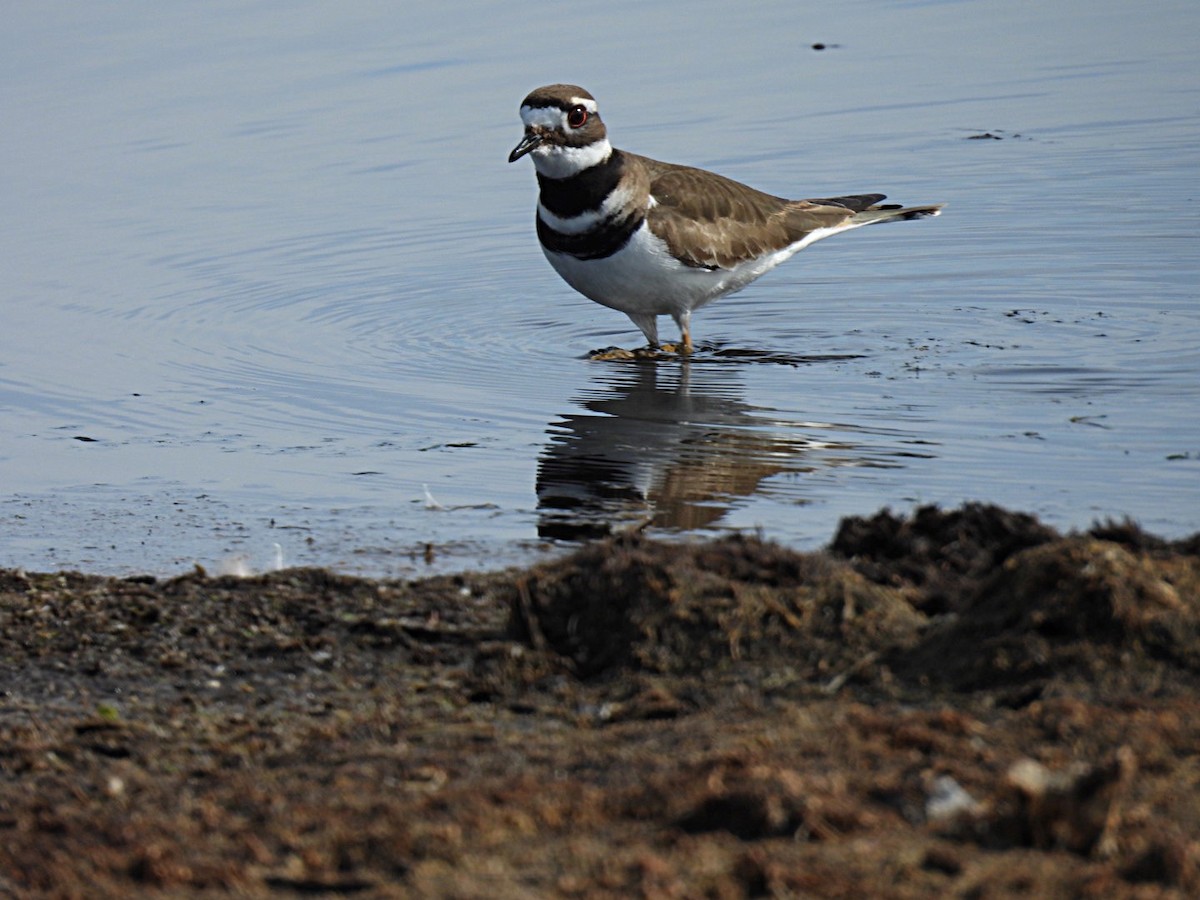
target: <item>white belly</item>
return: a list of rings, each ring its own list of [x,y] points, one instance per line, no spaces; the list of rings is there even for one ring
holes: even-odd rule
[[[643,223],[621,250],[611,256],[601,259],[581,260],[567,254],[545,251],[549,262],[566,282],[589,299],[633,316],[679,315],[693,310],[723,295],[739,289],[790,257],[810,240],[728,269],[710,270],[683,265],[669,254],[666,244]]]

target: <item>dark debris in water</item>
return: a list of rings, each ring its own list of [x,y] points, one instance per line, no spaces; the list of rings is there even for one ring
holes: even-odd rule
[[[1009,139],[1013,140],[1020,139],[1031,140],[1018,133],[1007,133],[1001,130],[994,131],[978,132],[967,135],[965,139],[970,140],[1002,140]]]
[[[1188,897],[1200,893],[1200,793],[1192,788],[1200,736],[1200,536],[1168,542],[1127,521],[1099,523],[1086,534],[1063,535],[1027,515],[983,505],[846,519],[827,553],[799,553],[753,537],[666,544],[633,533],[598,541],[562,558],[524,569],[412,581],[370,581],[307,568],[254,577],[104,578],[0,569],[0,890],[18,895],[95,896],[302,893],[433,896],[1021,896]]]
[[[714,342],[703,342],[697,344],[691,353],[680,353],[675,345],[668,344],[658,348],[646,347],[629,350],[617,347],[598,349],[590,352],[586,358],[593,361],[616,362],[681,361],[698,365],[717,363],[766,363],[796,367],[818,363],[850,361],[865,358],[860,354],[801,354],[757,348],[737,348]]]

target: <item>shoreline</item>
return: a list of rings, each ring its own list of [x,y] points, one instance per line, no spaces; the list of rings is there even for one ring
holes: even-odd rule
[[[1027,515],[971,503],[959,509],[845,519],[827,550],[802,554],[750,536],[671,544],[624,534],[530,567],[406,580],[373,580],[302,568],[249,577],[122,578],[0,570],[0,833],[0,892],[113,897],[151,889],[179,897],[226,890],[251,896],[351,891],[366,896],[568,896],[813,894],[1025,896],[1034,893],[1183,897],[1200,889],[1194,750],[1200,743],[1200,535],[1169,542],[1119,522],[1064,536]]]

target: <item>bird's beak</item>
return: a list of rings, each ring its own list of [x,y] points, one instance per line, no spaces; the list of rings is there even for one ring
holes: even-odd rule
[[[528,153],[538,146],[544,138],[540,133],[528,130],[522,139],[509,155],[508,160],[510,163],[515,161]]]

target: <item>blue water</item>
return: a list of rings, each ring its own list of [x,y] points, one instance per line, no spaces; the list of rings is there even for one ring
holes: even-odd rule
[[[1166,537],[1200,530],[1200,77],[1200,7],[1188,0],[1137,7],[1125,3],[851,2],[817,10],[771,1],[731,11],[727,3],[474,3],[405,10],[388,3],[10,3],[0,41],[0,205],[0,565],[117,573],[305,563],[382,576],[525,562],[591,534],[648,522],[653,533],[682,536],[751,528],[798,548],[824,544],[844,514],[982,499],[1037,513],[1064,530],[1127,514]],[[697,313],[693,330],[703,349],[691,362],[597,363],[584,358],[594,348],[641,343],[629,320],[573,294],[544,261],[533,234],[534,179],[528,162],[504,162],[521,131],[516,106],[533,86],[563,79],[596,93],[615,144],[648,155],[712,168],[775,193],[799,197],[880,190],[905,203],[948,202],[942,218],[850,233],[814,247],[745,290]]]

